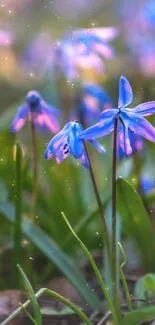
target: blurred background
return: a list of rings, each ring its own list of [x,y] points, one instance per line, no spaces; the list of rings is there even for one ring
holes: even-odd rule
[[[103,238],[95,199],[88,171],[71,157],[58,166],[54,159],[45,162],[43,155],[47,144],[53,135],[49,133],[45,135],[38,134],[39,160],[39,195],[35,225],[35,229],[30,227],[32,198],[32,184],[33,180],[32,165],[32,149],[30,129],[28,123],[18,134],[11,134],[8,129],[17,109],[23,103],[28,90],[37,89],[47,102],[63,111],[66,102],[71,104],[73,116],[78,109],[79,87],[92,84],[98,85],[106,91],[115,108],[117,103],[119,77],[122,73],[130,80],[134,91],[134,99],[133,106],[146,101],[155,100],[155,1],[135,0],[125,1],[103,0],[62,0],[0,0],[0,167],[0,200],[2,204],[0,210],[0,290],[19,287],[14,281],[11,267],[14,243],[14,224],[11,209],[15,203],[15,159],[14,146],[16,139],[20,140],[23,149],[22,170],[22,215],[26,223],[22,231],[22,251],[21,264],[30,277],[32,268],[34,273],[33,280],[36,285],[46,283],[54,277],[67,272],[61,258],[54,248],[55,243],[62,252],[66,252],[67,259],[71,258],[77,263],[82,263],[84,256],[62,220],[61,211],[65,213],[73,226],[91,251],[103,253]],[[62,75],[55,69],[55,49],[63,39],[69,38],[74,30],[86,28],[111,27],[117,28],[117,35],[111,43],[115,53],[111,60],[100,58],[104,63],[104,69],[95,69],[84,63],[78,71],[78,78],[70,78],[64,69]],[[107,155],[102,156],[89,146],[89,152],[98,186],[105,206],[107,219],[110,220],[111,197],[111,170],[112,140],[109,136],[100,140],[107,151]],[[154,191],[154,167],[155,157],[153,144],[145,143],[140,158],[139,178],[145,174],[151,182],[151,196],[149,191],[147,202],[150,220],[153,214],[155,198]],[[126,226],[121,232],[121,238],[124,243],[129,260],[131,272],[140,267],[144,271],[143,254],[138,247],[136,234]],[[118,161],[118,176],[124,176],[138,188],[137,172],[134,166],[134,156]],[[32,257],[28,248],[31,242],[33,246]],[[150,263],[148,268],[153,271],[154,265]],[[66,66],[70,60],[69,56],[65,62]],[[155,118],[150,121],[155,125]],[[63,119],[60,126],[65,125]]]

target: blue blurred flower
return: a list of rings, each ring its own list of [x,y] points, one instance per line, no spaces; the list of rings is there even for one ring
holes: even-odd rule
[[[133,98],[133,94],[131,86],[129,82],[125,77],[121,76],[119,84],[119,93],[118,108],[110,109],[105,111],[101,113],[99,123],[89,128],[82,132],[82,133],[79,137],[85,140],[95,139],[106,135],[110,133],[114,130],[114,123],[116,118],[122,127],[121,132],[119,132],[119,143],[123,151],[128,157],[132,152],[132,144],[130,143],[129,130],[145,138],[150,141],[155,142],[155,129],[143,116],[151,115],[155,113],[155,102],[150,102],[144,103],[132,109],[125,107],[132,102]]]
[[[83,69],[89,68],[94,69],[101,73],[105,70],[104,64],[101,58],[105,58],[106,59],[111,60],[115,57],[115,53],[113,49],[108,42],[116,38],[118,34],[118,30],[114,27],[110,27],[106,28],[95,28],[76,30],[63,39],[58,42],[58,46],[56,48],[56,54],[59,61],[60,66],[63,70],[68,79],[73,79],[79,77],[79,68],[85,68]]]
[[[81,100],[81,106],[80,111],[81,109],[82,118],[85,124],[91,124],[97,122],[102,111],[108,109],[112,107],[112,102],[110,98],[106,92],[103,88],[96,84],[85,84],[82,89]]]
[[[148,194],[155,189],[155,180],[154,178],[149,176],[150,175],[143,174],[141,177],[140,181],[141,185],[141,186],[143,193],[147,195]]]
[[[145,0],[141,2],[136,0],[126,1],[126,5],[120,8],[120,13],[122,14],[123,24],[122,28],[124,36],[124,40],[127,44],[131,52],[130,53],[136,64],[144,76],[150,77],[154,77],[155,71],[155,11],[155,0]]]
[[[29,91],[25,99],[25,100],[24,104],[20,107],[19,108],[11,125],[10,130],[12,132],[17,132],[22,128],[26,121],[28,119],[33,121],[35,127],[40,131],[49,131],[53,133],[57,133],[60,129],[60,127],[58,119],[59,115],[59,111],[55,108],[46,103],[41,96],[37,91]]]
[[[79,136],[83,130],[83,129],[82,125],[75,121],[76,122],[71,122],[67,123],[61,131],[52,138],[48,145],[44,155],[45,159],[49,159],[53,157],[53,155],[55,155],[57,163],[60,164],[68,155],[72,155],[75,158],[79,160],[81,164],[85,166],[88,170],[89,168],[89,161],[86,153],[85,148],[83,141],[84,140],[79,139]],[[95,140],[90,140],[89,142],[96,147],[98,151],[99,151],[103,154],[105,154],[105,149]]]
[[[25,71],[31,74],[33,73],[37,75],[43,75],[47,73],[48,69],[52,68],[55,62],[55,54],[54,45],[51,38],[50,34],[46,32],[42,32],[34,36],[34,38],[29,42],[27,47],[24,50],[21,56],[22,67],[23,66],[25,70]]]

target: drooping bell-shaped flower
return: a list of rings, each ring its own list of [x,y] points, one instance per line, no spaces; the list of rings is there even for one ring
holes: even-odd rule
[[[49,159],[55,156],[56,158],[57,163],[60,164],[64,159],[68,157],[68,155],[72,155],[74,158],[79,160],[81,164],[85,166],[88,170],[90,166],[86,151],[85,150],[85,146],[83,140],[79,139],[79,136],[83,130],[83,129],[82,125],[75,121],[76,122],[71,122],[67,123],[61,131],[52,138],[48,145],[44,155],[45,159]],[[89,142],[96,147],[96,148],[100,153],[105,154],[105,149],[95,140],[90,140]]]
[[[58,121],[59,116],[59,112],[57,109],[46,103],[39,93],[36,91],[29,91],[22,106],[18,108],[17,112],[14,119],[11,124],[10,131],[13,132],[17,132],[22,128],[28,118],[29,121],[33,121],[34,126],[39,130],[37,131],[48,131],[53,133],[57,133],[60,129],[59,120]]]

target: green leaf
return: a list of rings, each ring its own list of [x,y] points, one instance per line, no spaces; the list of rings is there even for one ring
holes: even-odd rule
[[[148,216],[144,206],[141,198],[134,188],[132,187],[130,183],[122,178],[117,178],[117,210],[120,214],[123,220],[126,232],[134,239],[142,255],[143,263],[146,269],[146,270],[150,270],[155,264],[153,244],[153,232],[151,222]]]
[[[33,289],[28,279],[23,270],[20,266],[21,265],[17,265],[19,271],[23,279],[24,285],[28,295],[29,299],[30,299],[33,310],[34,318],[37,325],[42,325],[42,316],[41,314],[39,305]]]
[[[146,322],[151,321],[155,319],[155,306],[147,306],[149,307],[141,308],[137,309],[131,312],[130,312],[125,316],[124,317],[121,323],[121,325],[137,325],[141,323],[141,322],[145,323]]]
[[[155,298],[155,274],[150,273],[143,276],[136,282],[135,289],[135,294],[138,298],[143,299],[150,299],[150,300]]]
[[[47,234],[36,225],[29,220],[23,217],[22,226],[22,230],[29,240],[41,250],[63,273],[85,299],[90,306],[94,309],[99,309],[100,305],[100,302],[90,287],[88,287],[83,277],[78,270],[76,265],[73,262],[57,245]],[[10,222],[15,223],[15,210],[12,204],[0,202],[0,211]]]
[[[2,179],[0,179],[0,195],[1,201],[2,201],[6,202],[8,198],[8,193],[7,188]]]
[[[75,314],[75,312],[69,307],[64,307],[63,309],[59,310],[53,309],[55,308],[47,307],[42,307],[41,310],[42,315],[50,315],[55,316],[53,315],[59,316],[63,316]]]

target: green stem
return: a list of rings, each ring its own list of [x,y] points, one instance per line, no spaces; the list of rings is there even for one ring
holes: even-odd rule
[[[111,266],[111,250],[109,236],[106,222],[104,213],[104,209],[102,203],[98,189],[95,178],[92,166],[88,153],[85,143],[84,144],[85,150],[87,157],[89,161],[90,169],[89,168],[90,176],[92,183],[98,206],[99,210],[100,218],[102,226],[105,242],[105,247],[106,245],[109,260]]]
[[[38,186],[38,154],[37,139],[37,135],[35,126],[33,122],[33,118],[32,117],[30,124],[31,123],[32,142],[33,160],[33,197],[32,216],[32,220],[35,221],[36,215],[37,204]]]
[[[116,117],[115,119],[114,125],[113,144],[113,157],[112,176],[112,276],[113,296],[113,302],[116,312],[118,309],[118,297],[117,274],[117,268],[116,249],[116,232],[117,228],[116,209],[116,176],[117,156],[117,133],[118,121]]]
[[[88,318],[82,311],[81,309],[72,303],[67,299],[59,294],[51,290],[47,289],[46,290],[46,294],[47,294],[58,299],[60,301],[72,309],[80,318],[85,324],[89,325],[93,325],[93,324]]]
[[[114,325],[119,325],[116,313],[111,299],[105,284],[101,274],[93,258],[85,245],[80,239],[75,232],[67,219],[63,212],[62,211],[62,216],[68,227],[81,246],[83,250],[87,256],[88,259],[95,273],[102,290],[107,302],[109,308],[111,312],[113,321],[114,321]]]
[[[140,184],[141,168],[141,160],[138,152],[136,152],[133,156],[133,166],[134,176],[136,177],[137,181],[137,187],[139,194],[142,194],[141,183]]]
[[[122,246],[120,242],[118,242],[118,244],[121,250],[122,254],[124,258],[124,260],[122,264],[120,266],[120,272],[122,280],[122,282],[125,294],[128,307],[129,311],[132,311],[133,310],[132,305],[131,299],[128,286],[127,282],[124,275],[123,268],[127,262],[127,259],[124,251]]]
[[[21,172],[22,166],[22,154],[21,147],[20,143],[16,143],[15,148],[16,150],[15,159],[16,175],[15,180],[16,178],[15,187],[15,215],[14,234],[14,243],[13,262],[13,287],[17,289],[18,288],[20,287],[19,281],[20,283],[19,277],[17,271],[17,264],[22,262],[21,261],[21,254],[22,242],[21,244],[22,238],[21,225],[22,217],[21,213],[22,205],[22,183],[21,178],[22,170]]]

